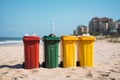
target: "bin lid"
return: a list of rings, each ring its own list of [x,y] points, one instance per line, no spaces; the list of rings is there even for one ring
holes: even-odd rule
[[[77,38],[80,40],[94,40],[92,41],[96,40],[96,37],[92,36],[81,36]]]
[[[59,42],[60,38],[61,37],[49,36],[45,36],[43,37],[43,41],[46,40],[58,40]]]
[[[23,40],[40,40],[40,37],[38,36],[25,36],[24,35]]]
[[[74,36],[62,36],[62,38],[61,36],[62,40],[78,40],[78,37]]]

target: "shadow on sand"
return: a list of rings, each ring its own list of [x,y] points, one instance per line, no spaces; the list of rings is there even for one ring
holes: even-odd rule
[[[17,64],[15,65],[0,65],[0,68],[5,68],[5,67],[9,68],[18,69],[23,69],[23,64]]]

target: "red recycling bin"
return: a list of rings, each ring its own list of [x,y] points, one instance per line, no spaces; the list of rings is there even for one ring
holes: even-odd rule
[[[40,37],[36,36],[25,36],[23,37],[24,47],[24,60],[25,60],[24,64],[23,64],[25,69],[27,69],[38,68],[39,66],[39,45]]]

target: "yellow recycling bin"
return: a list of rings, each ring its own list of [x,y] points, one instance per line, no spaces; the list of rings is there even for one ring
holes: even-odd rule
[[[76,59],[77,47],[77,43],[78,37],[74,36],[62,36],[62,38],[61,36],[62,40],[63,54],[63,66],[64,68],[71,67],[76,67]]]
[[[94,65],[94,41],[97,39],[93,36],[79,36],[78,39],[79,40],[78,43],[78,52],[79,58],[80,66],[84,66],[93,67]]]

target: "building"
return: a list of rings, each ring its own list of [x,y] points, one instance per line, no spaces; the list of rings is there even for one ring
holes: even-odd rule
[[[93,17],[89,23],[89,32],[92,34],[109,34],[110,29],[113,27],[113,20],[110,18],[105,17],[101,18],[95,17],[94,18]]]
[[[79,25],[75,31],[74,29],[74,35],[82,35],[84,33],[88,33],[89,31],[88,27],[84,25]]]
[[[119,34],[120,32],[120,20],[118,20],[114,22],[115,29],[116,29]]]
[[[77,34],[77,30],[73,30],[73,33],[76,37]]]

